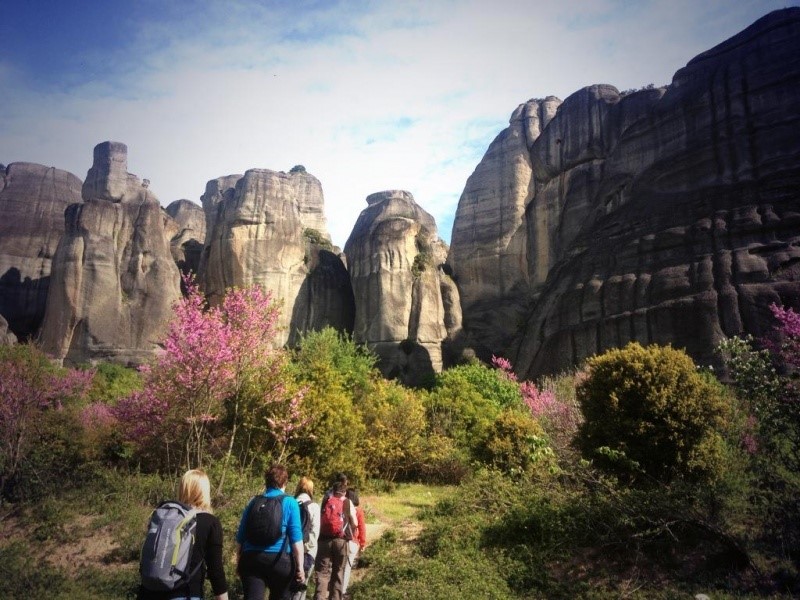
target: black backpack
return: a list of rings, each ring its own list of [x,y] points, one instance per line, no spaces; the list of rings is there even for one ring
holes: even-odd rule
[[[282,527],[283,515],[283,500],[286,495],[266,497],[262,495],[255,496],[252,501],[245,521],[245,540],[252,545],[267,548],[280,540],[283,535]]]
[[[304,544],[308,543],[310,539],[311,528],[312,526],[310,513],[307,505],[311,502],[310,500],[305,502],[298,502],[300,513],[300,518]]]

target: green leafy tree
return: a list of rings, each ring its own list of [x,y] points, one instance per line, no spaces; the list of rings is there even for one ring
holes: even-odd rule
[[[718,479],[724,468],[725,444],[722,433],[730,413],[730,406],[720,389],[700,373],[691,359],[683,351],[656,345],[644,347],[634,342],[620,349],[613,349],[587,360],[588,376],[578,387],[577,395],[585,420],[578,433],[577,443],[583,454],[608,469],[632,472],[627,469],[634,466],[656,480],[667,483],[677,477],[695,481]]]
[[[345,471],[353,480],[364,479],[366,471],[366,458],[361,448],[365,438],[365,427],[357,406],[373,387],[375,357],[363,348],[358,346],[346,334],[341,334],[332,328],[326,328],[321,331],[308,333],[301,341],[293,356],[293,369],[297,383],[306,387],[304,410],[309,422],[306,433],[297,440],[298,447],[296,468],[320,478],[326,478],[336,471]]]

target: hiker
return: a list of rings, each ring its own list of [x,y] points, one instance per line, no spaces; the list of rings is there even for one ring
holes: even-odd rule
[[[236,536],[238,561],[237,570],[242,582],[245,600],[263,600],[266,589],[270,591],[269,600],[290,600],[292,582],[296,585],[305,584],[303,537],[299,506],[296,499],[284,493],[288,478],[288,472],[284,466],[275,463],[265,473],[265,492],[252,499],[244,509]]]
[[[302,585],[298,585],[290,600],[306,600],[306,588],[312,572],[318,549],[318,540],[320,528],[320,505],[313,501],[314,483],[309,477],[302,477],[298,483],[295,492],[295,497],[300,507],[304,542],[304,566],[306,573],[306,578]],[[307,510],[308,523],[304,522],[303,507]]]
[[[337,472],[333,477],[330,484],[330,487],[324,492],[321,505],[325,506],[324,505],[327,500],[333,493],[333,486],[338,482],[342,483],[345,487],[346,490],[349,484],[347,475],[343,472]]]
[[[355,566],[359,555],[366,548],[366,530],[365,519],[363,510],[360,506],[360,499],[356,488],[348,488],[346,496],[352,503],[355,509],[357,520],[357,526],[353,534],[353,538],[348,541],[348,555],[344,570],[343,578],[342,591],[343,596],[346,595],[350,579],[351,571]]]
[[[187,512],[173,502],[164,503],[155,511],[149,527],[148,539],[145,543],[141,568],[142,584],[137,595],[137,600],[165,600],[179,598],[193,600],[201,600],[204,596],[204,585],[206,574],[210,580],[215,600],[228,600],[227,583],[223,565],[223,531],[219,519],[212,513],[210,493],[210,481],[205,472],[199,469],[193,469],[185,472],[180,481],[178,499],[184,508],[191,509]],[[171,536],[159,536],[159,522],[167,524],[172,517],[164,510],[175,514],[176,510],[182,510],[179,523],[194,529],[193,533],[188,529],[191,550],[185,570],[188,576],[188,581],[182,582],[170,591],[159,591],[148,589],[144,585],[158,584],[158,573],[148,570],[146,553],[149,540],[158,545],[160,540]],[[154,548],[150,558],[154,558],[158,553],[158,549]],[[158,521],[155,516],[160,513],[165,516]],[[168,571],[161,573],[166,577],[173,575]],[[164,587],[171,585],[165,581],[160,581]]]
[[[348,541],[352,536],[357,520],[354,506],[346,497],[347,485],[341,481],[336,481],[333,486],[331,495],[324,501],[321,508],[319,548],[315,564],[316,578],[316,592],[313,600],[341,600],[343,593],[342,588],[344,568],[347,561]]]

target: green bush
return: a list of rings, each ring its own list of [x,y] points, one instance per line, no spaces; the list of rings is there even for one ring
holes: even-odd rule
[[[585,456],[596,460],[597,464],[613,471],[630,476],[638,469],[660,482],[668,482],[679,476],[694,481],[710,481],[718,479],[724,469],[725,446],[722,434],[731,407],[720,389],[699,373],[693,362],[683,351],[655,345],[643,347],[637,343],[631,343],[621,349],[614,349],[588,360],[588,377],[578,386],[577,395],[585,420],[578,433],[577,444]]]
[[[500,413],[489,429],[486,436],[477,449],[477,457],[485,463],[494,467],[507,474],[526,474],[535,466],[541,466],[545,463],[549,463],[553,455],[541,426],[527,413],[520,410],[507,409]]]
[[[95,367],[95,374],[88,395],[88,402],[101,402],[111,405],[115,404],[118,399],[128,396],[131,392],[142,389],[143,384],[141,375],[137,370],[114,363],[101,363]]]

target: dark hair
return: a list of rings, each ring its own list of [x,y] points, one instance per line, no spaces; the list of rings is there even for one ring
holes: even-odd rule
[[[334,476],[332,480],[332,485],[338,482],[344,483],[346,487],[348,483],[348,479],[347,475],[343,472],[339,472],[334,475]]]
[[[265,483],[267,488],[283,488],[289,480],[288,472],[285,466],[278,464],[274,464],[265,472]]]
[[[357,488],[349,488],[347,491],[347,496],[350,500],[354,506],[359,506],[360,502],[359,496]]]
[[[339,481],[335,481],[332,487],[332,494],[342,494],[346,493],[347,489],[346,483]]]

